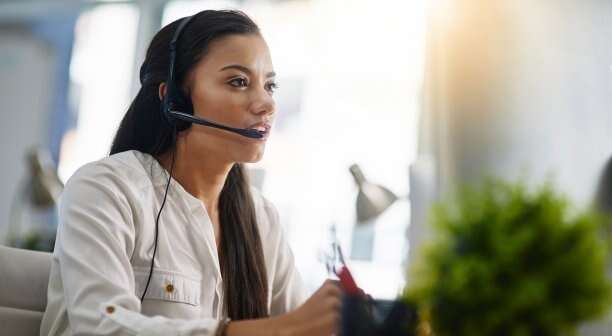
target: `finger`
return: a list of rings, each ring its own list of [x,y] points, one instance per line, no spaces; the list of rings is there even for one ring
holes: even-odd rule
[[[342,302],[340,298],[336,297],[329,297],[326,301],[326,306],[329,309],[333,311],[340,311],[342,307]]]
[[[323,285],[321,289],[322,289],[325,294],[333,296],[339,296],[342,294],[342,290],[339,282],[335,280],[327,280]]]
[[[335,279],[326,279],[322,286],[330,285],[334,285],[338,287],[341,285],[339,280]]]

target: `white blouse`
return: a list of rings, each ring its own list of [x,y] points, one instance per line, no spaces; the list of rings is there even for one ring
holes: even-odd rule
[[[159,221],[159,237],[153,274],[144,302],[140,301],[148,276],[154,245],[155,219],[164,195],[168,173],[152,156],[136,151],[128,151],[113,155],[80,168],[67,183],[60,202],[59,223],[48,290],[48,301],[41,327],[41,335],[214,335],[220,319],[227,317],[224,307],[224,293],[213,227],[206,210],[201,201],[185,191],[177,181],[172,179],[166,202]],[[253,197],[263,250],[269,286],[267,298],[270,315],[275,315],[291,311],[306,299],[302,282],[273,205],[252,188]]]

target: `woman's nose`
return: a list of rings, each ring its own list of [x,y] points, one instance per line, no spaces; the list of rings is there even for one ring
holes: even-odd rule
[[[264,89],[260,89],[254,94],[251,109],[252,113],[259,115],[271,115],[275,113],[276,106],[275,101],[270,92]]]

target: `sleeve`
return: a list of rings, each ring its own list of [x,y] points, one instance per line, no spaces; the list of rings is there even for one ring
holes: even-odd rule
[[[214,335],[219,322],[213,319],[185,320],[170,319],[159,316],[149,317],[140,313],[140,301],[134,291],[134,276],[130,261],[136,233],[134,222],[134,208],[130,204],[129,199],[136,199],[136,195],[130,195],[129,187],[117,177],[117,172],[95,166],[80,170],[67,184],[60,202],[60,220],[55,251],[63,284],[66,308],[71,331],[75,335]]]
[[[266,201],[266,208],[270,222],[270,231],[274,233],[275,238],[275,251],[273,261],[275,271],[271,280],[271,293],[270,316],[282,314],[293,310],[300,306],[306,299],[306,292],[299,272],[295,265],[294,257],[291,249],[288,243],[283,227],[280,225],[278,212],[272,203]]]

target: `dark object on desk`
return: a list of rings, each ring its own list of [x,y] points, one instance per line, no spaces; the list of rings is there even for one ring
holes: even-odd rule
[[[417,307],[401,301],[381,300],[369,300],[360,296],[346,296],[343,298],[342,315],[341,336],[411,336],[416,335],[416,331],[418,324]]]

